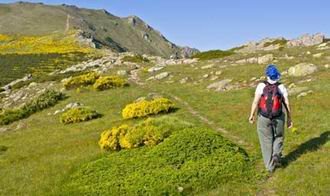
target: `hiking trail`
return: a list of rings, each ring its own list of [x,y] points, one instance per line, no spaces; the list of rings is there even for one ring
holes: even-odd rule
[[[197,118],[202,122],[211,128],[222,134],[225,137],[231,140],[232,142],[237,143],[241,145],[245,148],[247,149],[251,149],[253,147],[252,146],[242,139],[230,133],[230,131],[216,125],[216,123],[205,116],[203,115],[192,107],[189,103],[177,96],[168,92],[166,92],[162,91],[162,94],[167,94],[167,95],[186,107],[186,108],[191,115]],[[144,82],[141,82],[141,80],[138,74],[140,70],[141,69],[136,69],[131,71],[129,76],[129,80],[143,88],[151,91],[155,91],[151,89],[150,89],[146,86]]]

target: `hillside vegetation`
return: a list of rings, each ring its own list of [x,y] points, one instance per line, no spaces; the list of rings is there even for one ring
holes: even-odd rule
[[[130,51],[142,54],[146,54],[157,55],[167,57],[177,52],[181,53],[181,48],[170,42],[162,35],[136,16],[130,16],[125,18],[121,18],[113,15],[104,10],[95,10],[80,8],[68,5],[48,5],[24,2],[9,4],[0,4],[0,25],[7,28],[0,28],[0,34],[14,34],[32,36],[48,35],[54,33],[66,33],[72,30],[79,30],[81,38],[86,39],[90,39],[94,43],[96,47],[106,47],[118,52]]]

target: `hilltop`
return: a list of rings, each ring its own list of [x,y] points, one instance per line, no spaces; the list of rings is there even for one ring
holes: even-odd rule
[[[64,36],[71,31],[77,31],[76,39],[89,45],[96,48],[109,48],[116,52],[123,52],[127,51],[134,52],[141,54],[148,54],[169,57],[172,55],[184,56],[188,56],[192,53],[198,52],[198,50],[185,47],[180,47],[166,39],[161,33],[154,29],[137,16],[130,16],[121,18],[114,15],[105,10],[97,10],[87,9],[65,4],[59,5],[47,5],[40,3],[17,2],[12,4],[0,4],[0,34],[35,36],[54,34],[61,34]]]

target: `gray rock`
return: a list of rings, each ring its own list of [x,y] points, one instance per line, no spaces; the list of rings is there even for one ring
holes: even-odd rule
[[[314,58],[318,58],[322,57],[323,53],[318,53],[313,55]]]
[[[272,61],[273,61],[274,57],[273,54],[268,54],[266,55],[265,55],[261,57],[258,58],[258,64],[263,64],[268,63]]]
[[[210,84],[211,85],[207,86],[207,89],[214,89],[216,91],[223,91],[227,90],[229,85],[232,80],[233,79],[226,79]]]
[[[323,34],[319,33],[317,34],[311,35],[307,34],[303,35],[302,36],[292,40],[288,41],[287,45],[288,47],[305,46],[312,46],[320,44],[324,42],[325,40],[325,36]]]
[[[309,94],[313,93],[313,91],[312,90],[308,90],[310,91],[300,93],[297,97],[298,98],[304,97],[308,95]]]
[[[151,72],[156,72],[163,69],[164,68],[166,67],[162,65],[158,65],[153,67],[152,67],[148,69],[148,72],[153,73]]]
[[[213,76],[209,79],[212,81],[216,80],[220,77],[216,76]]]
[[[163,72],[155,76],[155,79],[160,80],[161,80],[168,77],[170,74],[169,72]]]
[[[309,63],[301,63],[289,68],[288,73],[289,76],[297,77],[301,76],[305,76],[313,73],[317,71],[318,70],[317,66],[314,65]]]
[[[186,78],[182,78],[180,81],[181,85],[182,84],[188,83],[186,82],[193,80],[189,77],[184,77]]]
[[[209,74],[205,74],[204,73],[203,78],[208,78],[209,76]]]
[[[121,76],[125,76],[128,75],[128,71],[126,70],[118,70],[117,73],[117,75]]]
[[[168,72],[163,72],[155,76],[153,76],[147,79],[147,81],[154,80],[161,80],[166,78],[171,74]]]
[[[306,87],[293,87],[289,89],[288,90],[289,95],[293,96],[303,92],[308,91],[308,88]]]
[[[218,76],[222,74],[222,71],[216,71],[215,74],[216,75]]]
[[[201,69],[209,69],[214,67],[214,64],[209,64],[211,65],[206,65],[201,67]]]

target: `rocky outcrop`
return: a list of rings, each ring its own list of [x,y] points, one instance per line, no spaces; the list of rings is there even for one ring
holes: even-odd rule
[[[32,75],[30,74],[29,74],[24,77],[20,79],[15,80],[4,86],[1,88],[6,92],[7,92],[11,91],[12,87],[17,84],[19,83],[28,81],[32,79]]]
[[[250,53],[258,51],[267,51],[279,49],[281,47],[286,43],[286,40],[282,37],[278,37],[280,38],[266,38],[258,42],[252,41],[240,47],[236,50],[234,51],[238,52],[245,53]]]
[[[317,71],[318,69],[316,65],[308,63],[301,63],[289,68],[288,73],[289,76],[297,77],[304,76],[311,74]]]
[[[320,33],[318,33],[313,35],[307,34],[301,36],[296,39],[295,39],[288,41],[287,46],[290,47],[294,47],[301,46],[305,47],[308,46],[312,46],[316,45],[321,44],[325,41],[325,35]]]
[[[196,54],[200,52],[198,49],[187,47],[182,47],[180,51],[180,57],[183,58],[189,58]]]

